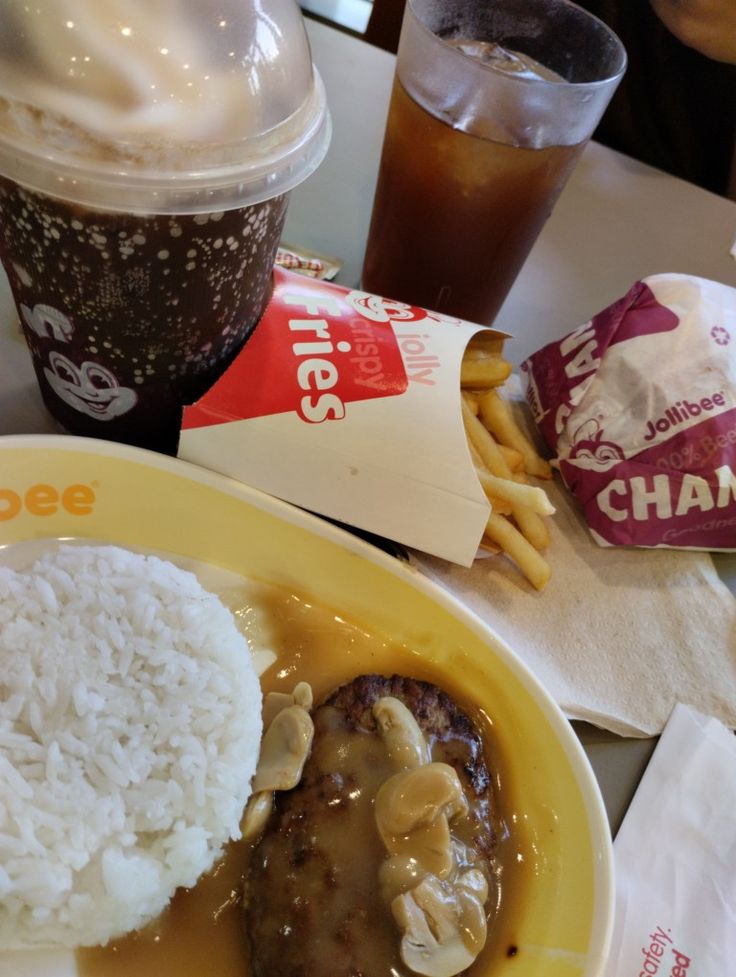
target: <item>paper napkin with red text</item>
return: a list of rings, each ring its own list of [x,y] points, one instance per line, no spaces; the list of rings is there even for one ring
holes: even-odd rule
[[[719,722],[680,703],[674,709],[615,840],[616,903],[612,951],[603,977],[731,977],[736,971],[736,736]]]

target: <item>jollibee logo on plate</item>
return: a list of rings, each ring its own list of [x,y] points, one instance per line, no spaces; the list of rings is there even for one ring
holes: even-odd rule
[[[58,487],[51,484],[37,483],[21,489],[0,486],[0,522],[12,520],[22,513],[39,517],[51,516],[62,510],[72,516],[83,516],[91,514],[96,500],[95,491],[91,485],[79,483]]]
[[[424,321],[430,316],[422,309],[356,291],[350,292],[277,268],[274,272],[275,287],[271,301],[258,326],[233,364],[199,402],[185,410],[183,428],[191,428],[294,411],[303,421],[312,424],[343,419],[348,403],[404,394],[410,381],[425,382],[435,362],[421,353],[424,348],[418,339],[413,355],[407,355],[407,336],[398,339],[392,325]]]

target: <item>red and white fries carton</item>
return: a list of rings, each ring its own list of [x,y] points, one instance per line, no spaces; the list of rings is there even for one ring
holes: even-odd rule
[[[195,405],[185,408],[178,456],[225,474],[319,514],[466,566],[474,560],[490,508],[475,474],[463,428],[460,403],[460,364],[469,339],[480,332],[491,349],[501,349],[506,335],[467,322],[275,268],[273,298],[253,335],[226,373]]]
[[[567,336],[532,355],[521,367],[528,379],[527,398],[541,432],[554,453],[563,479],[579,501],[592,534],[600,544],[736,551],[736,289],[708,280],[676,274],[660,274],[637,282],[624,297]]]

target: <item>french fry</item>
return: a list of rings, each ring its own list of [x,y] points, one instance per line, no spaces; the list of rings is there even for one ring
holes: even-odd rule
[[[551,479],[552,471],[548,462],[540,456],[530,441],[516,423],[508,406],[496,390],[491,389],[482,395],[479,401],[479,415],[483,423],[499,442],[515,449],[522,454],[524,461],[524,469],[530,474],[543,479]]]
[[[468,445],[475,469],[486,496],[494,511],[509,515],[513,512],[511,505],[508,501],[489,489],[485,480],[489,478],[494,478],[490,474],[477,450],[472,442],[468,438]]]
[[[546,479],[552,478],[551,467],[540,455],[516,422],[508,405],[498,391],[511,372],[511,365],[501,355],[499,346],[493,349],[479,339],[468,344],[461,368],[461,394],[462,416],[470,453],[481,486],[492,508],[481,544],[483,550],[506,553],[537,590],[541,590],[548,581],[551,571],[548,563],[539,553],[549,545],[550,535],[544,518],[555,511],[544,490],[528,484],[528,475]]]
[[[493,437],[480,420],[473,414],[464,392],[461,398],[463,417],[467,435],[487,468],[492,475],[509,480],[513,480],[513,474]],[[549,534],[539,514],[518,503],[512,506],[512,513],[519,529],[535,549],[541,550],[549,546]]]
[[[478,357],[464,359],[461,365],[461,372],[460,379],[461,387],[482,388],[494,387],[503,384],[508,378],[512,371],[512,364],[498,356]]]
[[[541,516],[531,509],[523,505],[512,505],[512,514],[519,530],[527,540],[536,550],[541,551],[548,547],[550,541],[549,532],[545,523]]]
[[[512,472],[496,441],[480,420],[473,413],[467,395],[464,391],[461,396],[462,417],[467,436],[485,465],[491,473],[504,478],[511,478]]]
[[[479,415],[479,401],[483,391],[464,390],[464,395],[468,406],[476,417]]]
[[[503,552],[500,546],[492,541],[486,536],[484,534],[479,544],[479,549],[483,550],[486,553],[497,555]]]
[[[485,531],[488,538],[499,545],[504,552],[510,557],[533,586],[538,590],[542,590],[550,578],[551,572],[549,565],[546,561],[519,531],[504,517],[492,512],[488,518]]]
[[[481,469],[486,470],[484,463],[481,457],[470,438],[466,436],[467,445],[474,465],[476,469]]]
[[[523,470],[523,455],[517,450],[502,444],[498,444],[499,449],[505,458],[509,467],[513,473],[521,473]]]
[[[491,494],[498,499],[508,503],[526,507],[541,516],[554,515],[555,509],[543,489],[529,485],[517,480],[520,476],[516,475],[511,479],[500,478],[476,466],[476,470],[479,480],[487,495]]]
[[[463,356],[463,361],[483,359],[493,356],[500,356],[499,353],[489,351],[485,346],[475,345],[471,344],[466,347]]]
[[[486,497],[490,504],[494,512],[507,516],[511,516],[513,513],[513,507],[508,501],[503,499],[488,492],[486,492]]]
[[[539,550],[545,549],[549,544],[550,540],[548,530],[545,524],[530,520],[525,523],[523,531],[529,540]],[[512,477],[514,482],[521,486],[528,486],[529,480],[525,472],[514,472]],[[554,513],[554,507],[552,507],[543,489],[538,489],[542,494]],[[539,512],[538,515],[552,514]],[[533,505],[530,508],[534,509]]]
[[[492,356],[501,357],[503,352],[504,340],[502,337],[495,337],[486,332],[479,331],[471,338],[464,351],[464,358],[472,358]]]

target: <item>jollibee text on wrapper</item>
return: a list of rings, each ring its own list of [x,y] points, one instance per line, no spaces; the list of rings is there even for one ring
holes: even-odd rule
[[[639,280],[621,299],[563,338],[537,351],[521,365],[527,379],[527,397],[539,429],[556,458],[556,464],[567,487],[576,496],[592,534],[599,544],[736,551],[736,289],[701,278],[676,274],[660,274]]]

